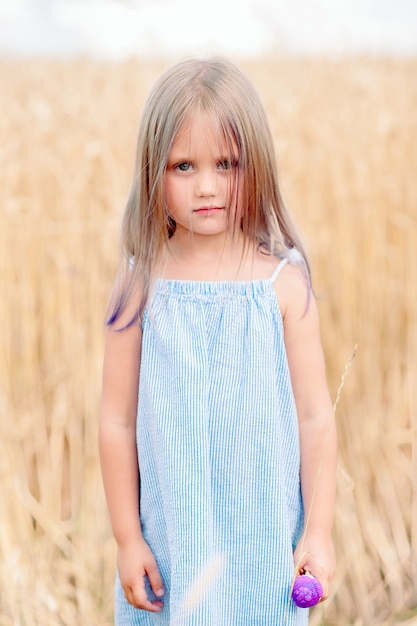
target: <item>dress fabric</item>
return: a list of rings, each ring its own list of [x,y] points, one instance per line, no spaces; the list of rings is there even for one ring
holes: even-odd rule
[[[300,486],[300,458],[298,424],[283,336],[283,321],[272,284],[287,260],[279,264],[272,278],[245,282],[210,282],[157,280],[150,307],[144,313],[137,421],[137,443],[140,473],[140,510],[143,533],[156,558],[165,588],[164,607],[160,614],[134,609],[126,600],[117,575],[115,590],[115,625],[121,626],[305,626],[308,622],[308,609],[298,609],[289,598],[294,569],[293,550],[304,526]],[[148,585],[149,599],[155,598]]]

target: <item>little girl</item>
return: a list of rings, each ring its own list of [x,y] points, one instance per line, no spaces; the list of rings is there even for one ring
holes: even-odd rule
[[[291,602],[292,583],[297,574],[307,570],[321,581],[326,599],[336,563],[331,536],[335,490],[336,437],[320,339],[316,303],[310,285],[310,272],[304,249],[280,196],[272,138],[262,105],[250,81],[232,64],[221,59],[184,61],[166,72],[157,82],[146,103],[138,138],[136,167],[122,227],[122,265],[110,302],[107,324],[100,431],[101,464],[110,517],[118,549],[114,622],[119,626],[141,625],[220,626],[301,626],[307,624],[308,612]]]

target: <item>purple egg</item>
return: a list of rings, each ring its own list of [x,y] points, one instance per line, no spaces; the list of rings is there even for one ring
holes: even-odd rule
[[[297,606],[303,608],[308,608],[313,606],[319,602],[323,594],[323,589],[321,583],[314,577],[308,574],[304,574],[297,577],[294,583],[292,594],[292,599]]]

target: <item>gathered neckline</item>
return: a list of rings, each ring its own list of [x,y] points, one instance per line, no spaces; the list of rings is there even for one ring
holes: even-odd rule
[[[239,295],[251,295],[255,293],[264,293],[273,291],[271,277],[261,279],[257,279],[242,281],[206,281],[170,279],[156,279],[154,287],[154,293],[162,295],[174,294],[193,295],[220,295],[224,296]]]

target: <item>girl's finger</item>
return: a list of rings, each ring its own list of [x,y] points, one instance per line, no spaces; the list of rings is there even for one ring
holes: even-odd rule
[[[164,594],[164,588],[162,579],[155,561],[147,565],[146,571],[153,593],[160,599]]]
[[[138,609],[146,610],[152,612],[159,612],[163,608],[163,604],[160,600],[152,601],[148,600],[145,589],[143,584],[143,586],[138,586],[134,589],[129,588],[125,594],[128,601],[133,606]]]

